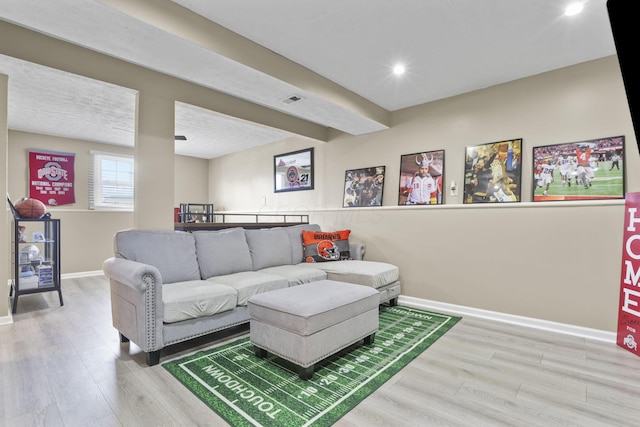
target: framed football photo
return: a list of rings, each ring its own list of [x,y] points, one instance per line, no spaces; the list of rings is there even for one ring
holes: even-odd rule
[[[606,138],[535,147],[533,149],[533,167],[532,194],[533,202],[617,199],[623,199],[625,194],[625,164],[624,160],[625,146],[625,136],[616,136]]]
[[[414,153],[401,156],[398,205],[434,205],[443,204],[443,195],[442,186],[444,175],[444,150],[437,150]]]
[[[313,162],[313,148],[306,149],[274,156],[274,192],[284,192],[291,191],[312,190],[314,187]]]
[[[521,202],[521,173],[522,139],[514,139],[466,147],[465,158],[464,193],[463,204]]]
[[[378,166],[359,169],[349,170],[345,171],[345,181],[343,203],[343,207],[363,207],[382,206],[382,199],[384,186],[385,166]]]

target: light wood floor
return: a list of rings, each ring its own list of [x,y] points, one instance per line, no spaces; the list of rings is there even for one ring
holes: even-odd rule
[[[484,320],[466,317],[415,360],[339,421],[337,426],[640,426],[640,358],[614,345]],[[111,324],[108,282],[103,276],[63,280],[64,307],[59,307],[56,293],[21,296],[13,324],[0,327],[0,426],[226,426],[225,422],[176,381],[160,366],[146,367],[144,356],[135,345],[121,345]],[[239,328],[222,336],[209,337],[174,348],[162,355],[161,363],[211,345],[218,344],[247,332],[247,328]]]

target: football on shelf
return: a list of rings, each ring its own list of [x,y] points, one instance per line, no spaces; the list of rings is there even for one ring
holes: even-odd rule
[[[41,218],[46,212],[46,207],[44,203],[39,200],[30,198],[24,198],[15,203],[15,209],[20,218],[24,218],[35,219]]]
[[[21,251],[21,262],[28,262],[37,261],[40,257],[40,251],[38,247],[34,245],[29,245],[24,247]]]

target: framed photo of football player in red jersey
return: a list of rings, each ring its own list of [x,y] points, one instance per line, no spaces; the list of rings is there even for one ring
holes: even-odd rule
[[[521,202],[521,172],[522,150],[522,138],[465,147],[465,156],[464,195],[463,204]]]
[[[542,146],[533,148],[532,189],[532,202],[619,199],[625,198],[625,136],[620,136],[611,137],[582,141]]]
[[[345,171],[345,181],[343,203],[343,207],[365,207],[382,206],[382,199],[384,186],[385,170],[385,166],[378,166]]]
[[[298,191],[303,190],[311,190],[314,188],[313,163],[313,148],[309,148],[274,156],[274,192]]]
[[[403,155],[401,157],[399,188],[398,205],[435,205],[444,203],[443,197],[444,161],[444,150],[438,150],[436,151],[427,151]]]

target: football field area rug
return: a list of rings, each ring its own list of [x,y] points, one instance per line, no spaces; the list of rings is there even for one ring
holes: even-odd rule
[[[426,349],[459,321],[458,317],[401,306],[385,306],[380,309],[379,328],[372,345],[363,345],[362,341],[317,364],[312,378],[307,381],[300,380],[292,364],[269,353],[268,357],[261,359],[256,357],[248,336],[243,337],[224,345],[202,351],[162,364],[172,375],[231,425],[236,426],[330,426],[343,416]]]

